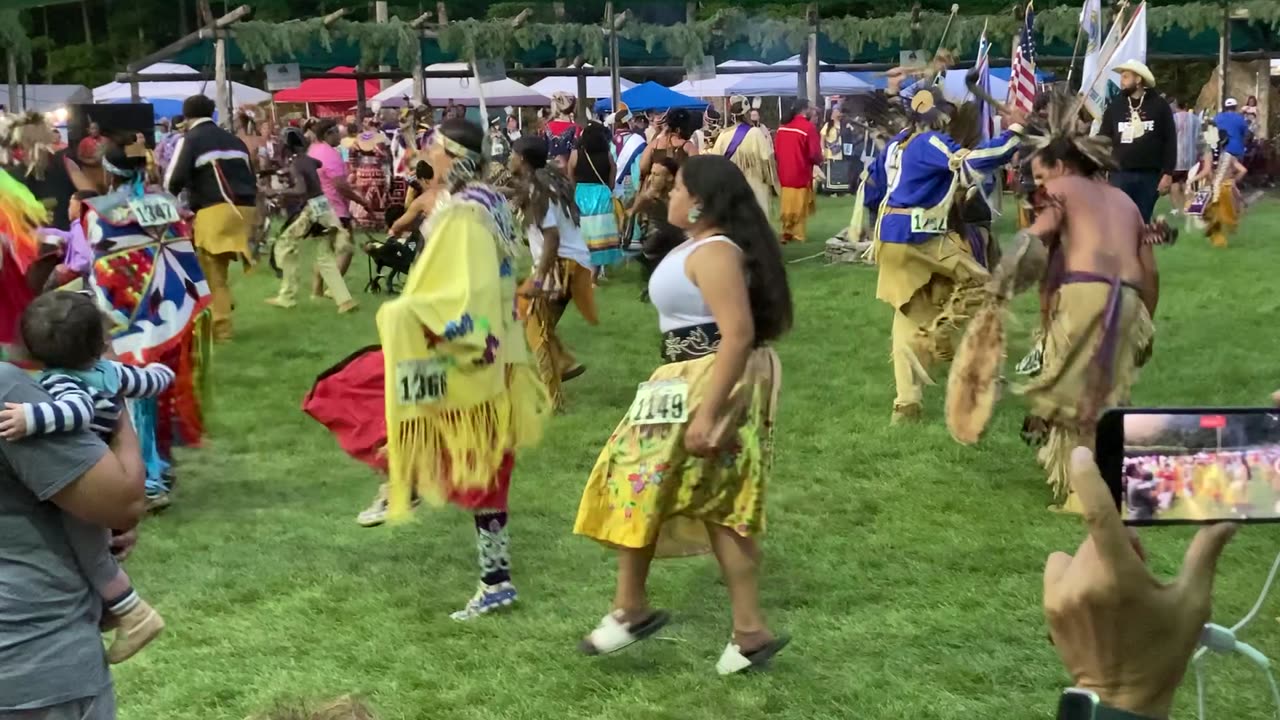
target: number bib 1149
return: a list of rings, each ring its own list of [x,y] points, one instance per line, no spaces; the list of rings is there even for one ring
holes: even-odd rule
[[[913,233],[941,234],[948,232],[947,218],[929,214],[925,208],[911,208],[911,225]]]
[[[176,206],[170,198],[162,195],[146,195],[140,198],[130,199],[128,205],[135,221],[144,227],[149,227],[169,225],[179,221],[179,214]]]
[[[641,383],[628,413],[631,425],[684,424],[689,418],[689,387],[686,381],[678,379]]]
[[[400,405],[416,405],[433,404],[440,401],[445,396],[447,389],[447,364],[437,358],[427,360],[410,360],[396,363],[396,392],[397,400]]]

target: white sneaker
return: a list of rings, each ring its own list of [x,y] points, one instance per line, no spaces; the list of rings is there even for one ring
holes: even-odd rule
[[[458,621],[469,621],[498,610],[508,608],[515,603],[518,598],[518,594],[513,584],[509,581],[491,585],[480,583],[475,594],[464,608],[451,614],[451,619]]]

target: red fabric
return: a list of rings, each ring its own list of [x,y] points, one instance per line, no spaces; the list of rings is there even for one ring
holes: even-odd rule
[[[276,103],[355,103],[357,99],[357,85],[355,79],[336,79],[314,78],[303,81],[298,87],[280,91],[274,94],[273,98]],[[364,80],[366,98],[371,98],[380,91],[379,81],[375,80]],[[334,67],[329,72],[337,73],[349,73],[355,70],[350,67]]]
[[[386,444],[387,435],[384,396],[384,357],[380,347],[373,346],[361,350],[345,359],[320,376],[304,400],[302,409],[331,432],[342,449],[353,458],[383,473],[387,472],[387,460],[377,452]]]
[[[565,132],[568,128],[573,127],[575,137],[580,136],[582,131],[581,127],[570,121],[560,120],[552,120],[547,122],[547,132],[551,135],[558,136]]]
[[[775,152],[777,159],[779,181],[782,187],[793,188],[806,188],[812,185],[814,168],[822,163],[822,152],[818,130],[811,122],[802,116],[797,117],[780,127],[775,136]]]
[[[329,429],[342,449],[353,458],[383,473],[387,473],[387,459],[378,452],[386,443],[387,434],[384,400],[384,357],[380,346],[371,346],[358,351],[320,376],[303,402],[302,410]],[[513,452],[507,450],[492,487],[463,489],[447,488],[445,496],[450,503],[465,509],[506,511],[515,458]],[[450,475],[447,463],[444,468],[444,476]]]
[[[450,503],[466,510],[490,510],[506,512],[508,508],[508,499],[510,484],[514,468],[515,457],[513,452],[508,451],[504,455],[493,486],[485,489],[470,488],[463,490],[453,488],[447,489],[446,496]]]
[[[19,325],[22,312],[34,297],[22,272],[4,242],[0,242],[0,344],[17,344],[19,339]]]

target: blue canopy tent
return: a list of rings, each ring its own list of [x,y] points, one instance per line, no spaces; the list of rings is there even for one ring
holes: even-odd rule
[[[674,91],[653,81],[649,81],[624,91],[621,95],[621,99],[633,113],[651,110],[666,110],[674,108],[703,109],[708,105],[706,100],[691,97]],[[594,107],[597,112],[608,112],[612,110],[611,99],[601,99]]]

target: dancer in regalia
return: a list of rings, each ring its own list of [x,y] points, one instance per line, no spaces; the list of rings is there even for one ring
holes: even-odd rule
[[[522,325],[517,321],[515,271],[520,250],[518,228],[506,199],[479,179],[484,163],[484,130],[464,119],[446,120],[435,133],[427,156],[448,195],[440,201],[422,231],[426,241],[399,297],[384,304],[377,316],[381,347],[363,349],[321,376],[304,403],[304,409],[331,430],[347,453],[389,474],[388,519],[406,516],[415,493],[434,505],[452,504],[473,515],[479,559],[479,587],[464,607],[451,615],[456,620],[469,620],[511,605],[518,595],[512,583],[508,523],[508,497],[517,449],[537,442],[551,403],[530,359]]]
[[[770,216],[771,197],[780,192],[777,170],[775,163],[773,146],[766,131],[750,122],[750,112],[760,106],[759,97],[753,101],[741,96],[734,96],[729,103],[729,114],[735,124],[720,132],[711,152],[728,158],[742,171],[758,204],[766,217]]]
[[[979,302],[990,273],[985,266],[986,239],[962,219],[966,191],[979,186],[986,176],[1010,161],[1017,151],[1023,119],[1016,111],[1005,118],[1003,134],[970,148],[963,147],[946,132],[955,108],[943,101],[940,89],[926,84],[915,86],[909,102],[909,126],[893,137],[865,172],[851,228],[861,229],[860,207],[878,210],[875,228],[875,256],[879,269],[877,298],[893,306],[892,357],[896,390],[892,416],[893,423],[919,419],[923,413],[923,385],[932,383],[927,370],[932,363],[951,359],[954,335]]]
[[[788,642],[785,636],[774,634],[764,620],[758,597],[759,538],[765,530],[765,493],[772,457],[773,421],[780,389],[780,364],[769,344],[791,328],[792,304],[779,244],[740,170],[720,156],[690,157],[679,171],[669,204],[671,223],[685,230],[688,240],[668,253],[648,281],[663,336],[662,364],[639,389],[631,406],[599,456],[581,499],[574,531],[618,550],[618,580],[610,611],[580,645],[587,654],[613,653],[654,634],[669,620],[668,613],[652,608],[645,588],[653,557],[714,551],[721,567],[733,609],[733,636],[716,666],[721,675],[763,666]]]

